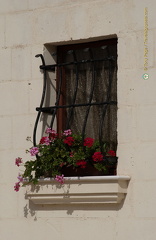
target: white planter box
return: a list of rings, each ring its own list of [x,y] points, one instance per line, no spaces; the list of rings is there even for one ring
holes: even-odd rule
[[[125,198],[127,191],[128,183],[131,177],[127,176],[94,176],[90,177],[65,177],[65,183],[62,185],[58,183],[52,179],[47,179],[39,180],[39,183],[36,185],[30,184],[26,185],[26,197],[35,204],[93,204],[105,204],[112,203],[116,204],[121,202]]]

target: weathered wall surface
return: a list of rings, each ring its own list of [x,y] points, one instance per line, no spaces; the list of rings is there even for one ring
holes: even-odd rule
[[[155,67],[156,63],[155,54],[156,19],[155,14],[156,4],[155,0],[108,0],[24,0],[8,0],[4,1],[0,0],[0,119],[0,228],[0,239],[4,240],[17,239],[46,239],[52,238],[57,240],[76,239],[86,239],[129,240],[134,239],[155,240],[156,210],[155,206],[156,190],[156,176],[155,172],[156,166],[155,154],[156,138],[156,99],[155,95],[156,83],[155,79],[156,73]],[[40,60],[33,57],[39,53],[43,53],[44,43],[51,43],[52,45],[85,41],[92,39],[101,39],[115,34],[118,38],[118,108],[118,153],[119,159],[118,174],[131,175],[131,180],[128,188],[128,192],[125,202],[119,206],[82,206],[70,207],[64,206],[46,207],[42,206],[38,209],[27,201],[24,195],[26,191],[23,187],[19,193],[14,192],[13,188],[17,173],[17,169],[14,165],[14,159],[21,155],[25,160],[29,157],[23,153],[31,145],[25,140],[27,136],[32,136],[33,127],[36,115],[35,109],[39,104],[42,87],[42,75],[39,70]],[[148,70],[144,71],[144,27],[145,15],[144,10],[147,6],[148,12]],[[145,80],[141,77],[146,71],[149,75],[149,79]]]

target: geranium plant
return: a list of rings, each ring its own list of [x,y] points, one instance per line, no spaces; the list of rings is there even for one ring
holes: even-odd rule
[[[92,138],[87,137],[83,139],[82,135],[74,134],[71,129],[66,130],[59,136],[56,131],[49,128],[47,128],[46,131],[47,136],[42,137],[39,144],[34,147],[32,147],[27,151],[33,158],[35,155],[35,159],[31,159],[31,160],[24,163],[25,170],[23,174],[19,174],[18,178],[18,182],[14,186],[15,191],[18,191],[24,178],[29,182],[37,183],[40,177],[53,177],[57,181],[64,184],[64,176],[73,176],[73,171],[75,171],[74,175],[75,174],[79,176],[91,175],[95,175],[98,173],[94,173],[94,169],[100,173],[97,175],[107,175],[109,171],[110,166],[115,165],[116,167],[117,159],[116,154],[114,150],[107,148],[109,147],[107,143],[102,143]],[[23,159],[19,157],[15,159],[15,163],[18,167],[23,164]],[[113,161],[110,161],[110,157],[113,157]],[[91,170],[87,170],[89,166]]]

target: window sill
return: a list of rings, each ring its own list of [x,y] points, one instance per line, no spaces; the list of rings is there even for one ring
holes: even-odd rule
[[[128,184],[130,177],[128,176],[94,176],[90,177],[65,177],[65,184],[61,185],[52,179],[41,179],[38,184],[34,186],[34,185],[30,184],[26,185],[26,197],[35,204],[46,204],[44,205],[51,204],[89,204],[117,204],[124,200],[127,192]]]

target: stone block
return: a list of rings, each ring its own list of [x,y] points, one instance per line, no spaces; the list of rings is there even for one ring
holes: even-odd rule
[[[0,47],[4,47],[5,45],[5,20],[3,16],[0,16],[0,33],[1,31],[0,40]]]
[[[11,49],[7,48],[9,49],[5,48],[7,49],[1,49],[0,52],[0,59],[1,67],[0,78],[0,82],[6,81],[10,81],[11,79]]]
[[[135,107],[123,106],[119,106],[118,113],[118,137],[120,144],[122,143],[131,142],[135,141],[136,137],[136,111]]]
[[[31,12],[26,12],[22,11],[24,12],[20,12],[17,14],[13,14],[7,15],[6,20],[6,46],[18,46],[31,44],[33,40],[33,30],[34,32],[33,25],[33,13]]]
[[[156,184],[156,179],[154,180],[155,179],[147,181],[148,180],[140,180],[136,181],[133,187],[133,192],[134,196],[133,203],[133,208],[134,216],[141,219],[153,218],[156,218],[156,209],[153,207],[155,203],[156,193],[155,182]]]
[[[50,238],[51,234],[55,240],[59,240],[62,239],[61,227],[62,221],[57,221],[59,220],[55,219],[55,222],[52,222],[47,219],[38,219],[37,222],[35,217],[31,218],[33,219],[22,218],[18,217],[18,218],[14,219],[16,218],[4,219],[2,222],[0,219],[1,231],[1,238],[4,239],[8,240],[13,239],[20,240],[22,235],[22,239],[25,240],[30,239],[47,240]],[[39,229],[43,229],[40,232]],[[5,227],[8,226],[10,227]],[[21,231],[22,228],[22,233]]]
[[[16,81],[29,80],[31,78],[32,72],[32,66],[31,61],[32,57],[31,53],[31,49],[32,48],[28,47],[19,46],[12,49],[12,80]]]
[[[122,174],[126,175],[126,174],[132,177],[132,181],[133,180],[135,168],[136,161],[138,161],[135,156],[138,146],[136,141],[127,143],[120,143],[120,139],[119,138],[117,153],[118,159],[117,174]],[[140,162],[139,160],[139,164],[141,164]]]
[[[36,43],[46,43],[63,41],[66,39],[70,40],[69,39],[69,33],[68,35],[69,27],[68,28],[69,23],[68,20],[69,22],[68,16],[66,13],[66,12],[65,8],[61,8],[60,10],[59,8],[59,12],[54,9],[46,9],[35,12],[34,16],[35,24],[33,36]],[[59,25],[59,29],[58,27]]]
[[[117,74],[117,78],[118,78],[117,82],[117,86],[118,104],[119,104],[127,106],[133,106],[136,104],[136,100],[135,95],[136,91],[135,86],[136,88],[136,80],[138,83],[139,79],[137,79],[137,75],[139,75],[137,71],[132,69],[125,69],[127,70],[120,69],[120,65]],[[142,81],[142,76],[139,76]]]
[[[29,8],[31,9],[46,8],[54,7],[52,8],[56,7],[61,6],[65,4],[66,5],[70,3],[72,4],[73,3],[69,0],[58,0],[60,1],[55,0],[51,1],[52,0],[43,0],[45,1],[41,0],[35,0],[31,1],[33,0],[28,0],[29,2]]]
[[[20,155],[15,156],[13,153],[13,149],[12,148],[7,150],[0,150],[0,167],[1,165],[0,172],[1,177],[0,180],[0,184],[2,184],[2,189],[4,188],[3,185],[8,184],[13,184],[14,186],[14,181],[18,180],[17,179],[16,177],[17,177],[18,170],[16,166],[15,165],[15,158]],[[12,181],[13,179],[13,183]]]
[[[26,0],[23,2],[22,2],[19,0],[5,0],[7,1],[3,1],[1,4],[1,7],[0,12],[3,13],[7,13],[7,14],[15,12],[16,13],[17,11],[21,11],[28,10],[28,0]]]
[[[149,77],[146,81],[143,77],[144,71],[143,69],[137,69],[139,70],[133,69],[126,69],[124,70],[119,68],[118,71],[118,102],[119,106],[121,105],[130,106],[134,106],[152,104],[156,104],[155,91],[156,84],[154,74],[155,76],[155,71],[153,67],[148,70]]]
[[[141,142],[136,140],[132,143],[128,143],[122,144],[119,143],[117,155],[119,156],[118,163],[117,174],[127,174],[132,177],[133,180],[156,180],[155,171],[156,166],[155,155],[155,148],[156,142],[148,142],[150,143],[145,142]]]
[[[155,240],[156,231],[155,228],[155,223],[156,219],[155,218],[151,219],[139,219],[131,217],[132,218],[118,218],[117,222],[116,223],[115,236],[115,240],[126,239],[126,240],[137,239],[142,239]]]
[[[135,153],[134,170],[133,179],[147,180],[156,181],[156,176],[155,171],[156,167],[155,152],[156,141],[154,142],[142,142],[139,144],[137,144],[137,146],[134,155]]]
[[[13,145],[12,139],[13,141],[12,136],[12,126],[13,128],[12,118],[9,117],[11,116],[0,116],[0,131],[1,135],[0,140],[0,150],[8,150],[12,148],[12,143]]]
[[[156,130],[155,126],[156,120],[156,106],[154,105],[144,105],[140,106],[139,105],[137,112],[136,111],[137,121],[137,126],[136,131],[137,135],[137,139],[142,142],[149,142],[156,141]]]
[[[133,32],[127,32],[125,36],[124,37],[120,37],[119,35],[118,42],[118,66],[119,70],[124,69],[136,69],[137,64],[137,60],[135,51],[136,47],[136,34]]]
[[[72,220],[74,219],[69,219],[65,221],[62,222],[62,231],[64,236],[64,240],[66,240],[70,238],[73,238],[73,234],[75,234],[75,238],[76,240],[81,239],[87,238],[91,240],[93,240],[97,237],[97,233],[101,233],[99,234],[98,235],[98,239],[101,240],[105,237],[107,239],[115,239],[115,220],[108,217],[106,221],[104,221],[101,219],[92,218],[92,219],[83,217],[82,219],[78,219]],[[77,230],[79,229],[83,229],[83,231]],[[108,231],[108,229],[111,229],[111,231]],[[72,231],[69,230],[72,229]]]
[[[0,98],[1,99],[0,103],[0,107],[1,111],[0,116],[8,115],[12,115],[21,114],[28,112],[28,83],[26,82],[4,82],[6,83],[1,83]]]
[[[26,141],[27,136],[28,137],[31,137],[31,140],[33,135],[33,130],[35,122],[35,118],[36,118],[35,114],[33,115],[17,115],[12,117],[13,123],[13,132],[12,130],[13,135],[12,140],[14,150],[15,149],[24,149],[23,155],[25,154],[25,150],[31,147],[32,147],[33,144],[30,142]],[[29,153],[28,155],[30,156]]]
[[[18,196],[14,191],[14,182],[10,183],[1,183],[1,196],[0,200],[1,210],[1,218],[3,218],[3,220],[9,218],[15,218],[17,217],[18,201],[17,203]],[[12,192],[11,196],[10,193],[10,192]],[[7,179],[7,176],[6,177]],[[16,179],[15,180],[16,182]]]

